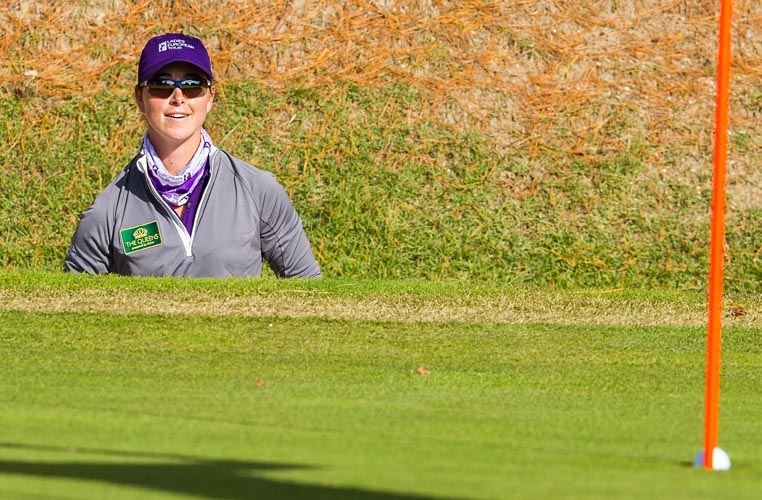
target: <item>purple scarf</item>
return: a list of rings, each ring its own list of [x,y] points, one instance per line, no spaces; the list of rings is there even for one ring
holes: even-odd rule
[[[144,134],[143,148],[147,162],[147,172],[150,179],[162,199],[172,206],[180,206],[185,205],[194,189],[198,187],[204,175],[212,145],[211,138],[205,130],[201,129],[202,140],[197,151],[189,163],[176,175],[170,174],[158,156],[149,138],[148,133]]]

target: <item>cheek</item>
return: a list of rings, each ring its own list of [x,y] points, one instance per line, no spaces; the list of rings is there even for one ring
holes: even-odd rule
[[[213,99],[211,98],[207,98],[203,108],[205,110],[205,114],[209,113],[212,109],[213,105]]]
[[[147,116],[152,116],[163,115],[163,107],[158,99],[148,100],[143,104],[144,112]]]

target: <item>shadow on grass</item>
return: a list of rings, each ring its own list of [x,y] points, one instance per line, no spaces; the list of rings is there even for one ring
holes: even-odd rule
[[[359,489],[294,483],[258,476],[262,472],[279,470],[312,469],[317,468],[304,465],[227,460],[208,460],[180,455],[121,452],[110,450],[77,448],[76,453],[105,455],[110,458],[102,462],[94,461],[47,462],[0,460],[0,474],[16,474],[39,477],[78,479],[198,496],[214,499],[247,500],[257,498],[278,500],[289,499],[316,499],[415,500],[434,499],[431,497],[381,492]],[[71,454],[73,450],[65,447],[20,444],[16,443],[0,443],[0,448]],[[134,461],[114,462],[114,457],[130,458]],[[156,463],[135,463],[136,459],[151,460]]]

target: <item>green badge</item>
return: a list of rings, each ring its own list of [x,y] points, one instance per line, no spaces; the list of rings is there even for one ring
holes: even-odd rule
[[[120,230],[120,234],[125,254],[129,254],[155,246],[161,245],[162,241],[157,220],[143,225]]]

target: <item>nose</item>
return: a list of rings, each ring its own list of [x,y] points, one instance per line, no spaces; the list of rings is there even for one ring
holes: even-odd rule
[[[181,88],[177,87],[175,87],[172,91],[171,95],[170,96],[170,103],[174,104],[178,104],[183,102],[184,98],[184,96]]]

